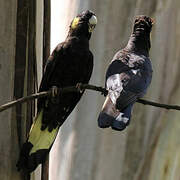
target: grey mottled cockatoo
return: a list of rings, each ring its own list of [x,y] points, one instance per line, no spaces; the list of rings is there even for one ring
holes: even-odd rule
[[[151,46],[150,39],[150,35],[153,23],[153,20],[149,17],[142,15],[137,17],[136,18],[133,27],[133,31],[128,42],[127,46],[123,49],[117,52],[113,58],[107,70],[106,75],[106,81],[105,85],[108,92],[107,96],[99,116],[98,120],[98,124],[100,128],[106,128],[110,127],[113,129],[121,131],[126,128],[130,121],[132,108],[134,103],[146,93],[147,89],[151,82],[152,76],[152,67],[151,62],[149,56],[149,51]]]

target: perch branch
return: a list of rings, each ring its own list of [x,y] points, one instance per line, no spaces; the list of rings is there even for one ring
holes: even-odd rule
[[[171,109],[176,110],[180,110],[180,106],[176,105],[172,105],[157,103],[155,102],[142,99],[138,99],[140,100],[137,100],[137,102],[142,104],[145,105],[149,105],[161,108],[169,109],[170,110]]]
[[[0,106],[0,112],[1,112],[9,108],[18,104],[20,104],[29,101],[39,98],[45,97],[47,96],[51,96],[52,92],[51,90],[47,91],[41,92],[34,94],[33,94],[29,96],[23,97],[19,99],[15,100]],[[59,93],[64,93],[75,92],[79,92],[79,89],[80,88],[80,90],[86,90],[84,89],[91,90],[101,92],[101,94],[106,95],[107,95],[107,90],[104,88],[92,85],[86,84],[81,84],[80,87],[78,88],[79,87],[74,86],[63,88],[59,88]],[[149,105],[161,108],[169,109],[180,110],[180,106],[176,105],[171,105],[158,103],[147,100],[141,99],[137,100],[137,102],[145,105]]]

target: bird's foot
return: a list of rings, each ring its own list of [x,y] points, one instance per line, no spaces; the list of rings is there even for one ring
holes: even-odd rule
[[[81,93],[83,93],[84,90],[82,88],[82,83],[77,83],[76,86],[77,90]]]
[[[52,86],[51,91],[51,93],[52,97],[56,97],[58,94],[59,93],[58,88],[57,86]]]
[[[105,98],[108,94],[108,90],[104,89],[103,89],[101,93],[103,95],[104,95]]]
[[[57,103],[58,102],[59,90],[57,86],[52,86],[51,91],[51,100],[53,103]]]

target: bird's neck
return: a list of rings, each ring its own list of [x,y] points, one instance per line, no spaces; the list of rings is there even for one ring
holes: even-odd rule
[[[86,37],[82,36],[81,37],[73,36],[68,36],[66,39],[67,45],[70,45],[72,49],[76,51],[76,50],[81,51],[88,51],[89,49],[89,41]]]
[[[77,37],[82,39],[86,39],[90,40],[91,36],[91,32],[90,34],[86,29],[82,27],[83,28],[71,29],[69,30],[68,37],[76,36]]]
[[[133,33],[131,36],[125,49],[129,51],[142,54],[146,56],[149,56],[149,52],[151,45],[150,41],[150,37],[149,33],[148,35],[137,35]]]

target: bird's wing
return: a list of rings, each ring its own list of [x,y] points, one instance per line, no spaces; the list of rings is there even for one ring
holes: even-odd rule
[[[91,77],[93,69],[93,64],[94,66],[93,62],[93,58],[94,60],[92,52],[90,50],[88,53],[88,59],[87,64],[88,62],[87,67],[89,68],[85,71],[84,72],[84,76],[82,82],[82,83],[86,83],[84,84],[88,83]]]
[[[130,58],[129,63],[125,64],[121,59],[115,60],[111,63],[107,71],[106,76],[106,87],[109,93],[108,95],[111,99],[117,109],[121,110],[128,106],[130,104],[134,103],[140,97],[144,95],[151,81],[152,73],[150,61],[145,57],[139,57],[139,59],[135,59],[138,57],[133,55]]]
[[[60,56],[64,55],[63,54],[63,50],[64,52],[63,45],[65,43],[60,43],[55,49],[49,57],[46,63],[46,64],[42,78],[39,89],[39,92],[45,91],[49,90],[50,86],[50,80],[53,74],[54,73],[57,66],[58,60],[59,62]],[[44,107],[45,103],[45,102],[47,98],[39,98],[37,104],[38,108],[38,112]],[[61,71],[61,69],[58,69],[58,71]]]
[[[48,106],[44,108],[43,121],[43,128],[41,129],[45,129],[48,125],[48,129],[51,131],[58,126],[61,126],[72,111],[75,107],[80,99],[84,91],[80,92],[76,92],[61,94],[61,91],[57,102],[55,103],[51,101],[48,101]],[[90,79],[92,73],[93,65],[93,56],[91,52],[87,52],[86,59],[87,64],[85,64],[85,67],[82,67],[80,72],[79,73],[80,78],[79,79],[75,79],[76,83],[88,83]]]

